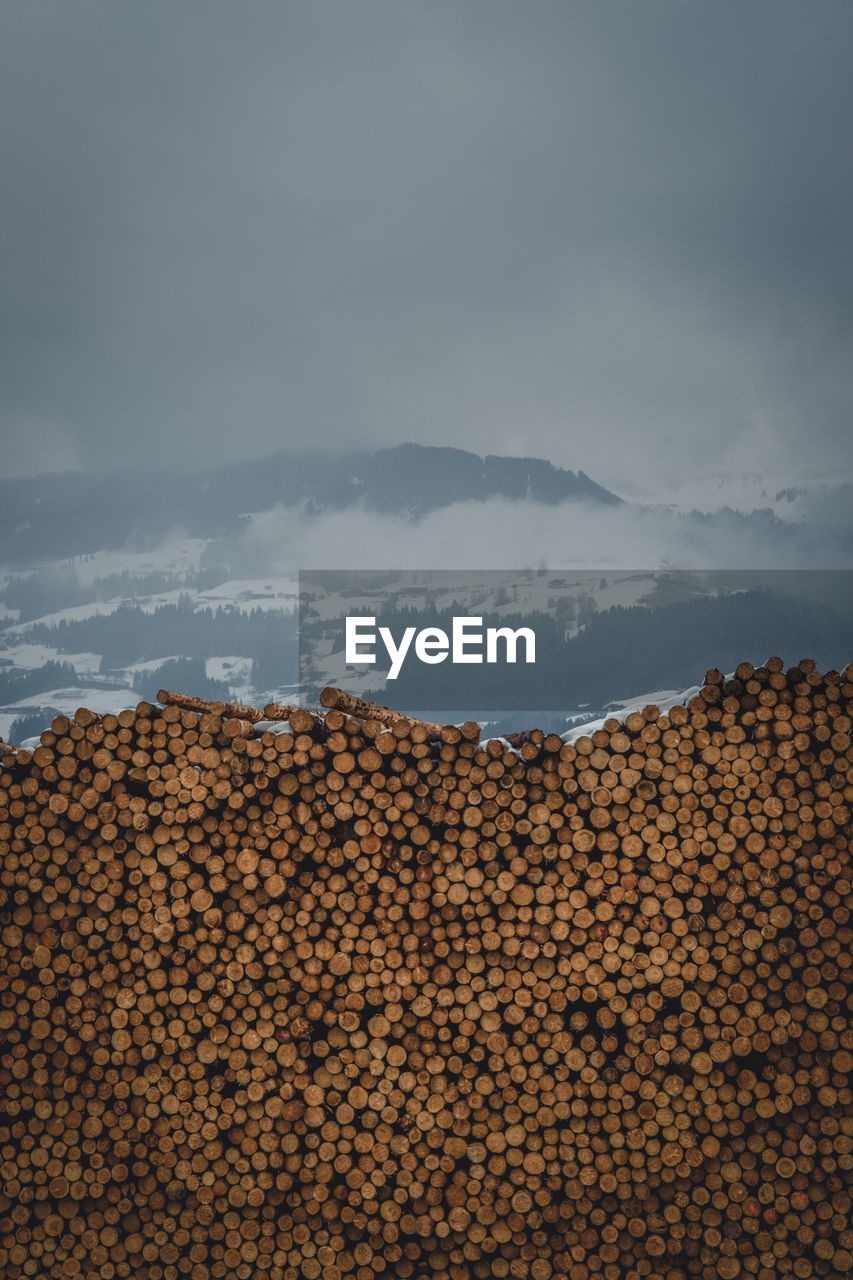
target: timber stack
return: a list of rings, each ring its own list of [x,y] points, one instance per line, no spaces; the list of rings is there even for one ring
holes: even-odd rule
[[[345,697],[327,697],[323,714],[286,707],[287,731],[272,733],[252,708],[195,704],[175,694],[118,715],[59,717],[33,752],[0,745],[0,1277],[286,1280],[427,1280],[642,1280],[838,1277],[850,1271],[850,732],[853,671],[820,674],[807,659],[790,669],[774,658],[758,669],[744,663],[729,681],[713,670],[688,706],[631,714],[571,743],[535,729],[517,742],[479,741],[478,727],[376,719]]]

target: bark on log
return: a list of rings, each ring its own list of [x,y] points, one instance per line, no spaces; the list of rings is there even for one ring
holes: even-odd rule
[[[163,706],[169,705],[205,714],[210,714],[225,718],[235,718],[253,723],[257,723],[264,718],[263,712],[257,708],[218,701],[202,699],[194,696],[172,691],[160,690],[157,695],[157,701]]]
[[[420,720],[400,712],[360,698],[330,686],[323,689],[320,695],[320,704],[327,709],[334,709],[361,720],[375,721],[386,726],[403,725],[416,725],[425,730],[430,738],[439,738],[445,726],[438,723]]]
[[[291,705],[270,703],[263,708],[262,716],[264,720],[275,721],[287,721],[296,732],[306,732],[314,726],[322,722],[322,716],[311,709]]]

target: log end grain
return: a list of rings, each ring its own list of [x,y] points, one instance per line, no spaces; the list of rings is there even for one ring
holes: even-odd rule
[[[325,715],[289,708],[287,733],[263,732],[244,708],[171,696],[115,716],[58,716],[34,752],[0,748],[0,1269],[2,1277],[280,1277],[601,1280],[834,1277],[849,1273],[850,952],[851,676],[772,659],[758,668],[743,662],[729,682],[713,669],[689,706],[635,712],[571,743],[534,728],[515,745],[479,741],[479,726],[429,726],[343,696]]]

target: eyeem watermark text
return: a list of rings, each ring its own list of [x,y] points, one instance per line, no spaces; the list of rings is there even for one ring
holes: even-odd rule
[[[449,660],[454,665],[468,664],[535,663],[536,638],[534,630],[528,627],[484,627],[482,617],[453,616],[450,636],[443,628],[429,626],[419,629],[413,626],[405,627],[397,640],[390,628],[376,625],[376,618],[372,616],[347,616],[345,620],[345,660],[348,665],[377,664],[377,649],[382,645],[390,662],[387,679],[397,679],[409,655],[424,664],[435,665]],[[523,649],[523,658],[519,659],[519,648]]]

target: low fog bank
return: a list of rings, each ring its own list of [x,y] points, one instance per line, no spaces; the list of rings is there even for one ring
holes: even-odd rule
[[[833,569],[853,567],[853,531],[848,523],[784,522],[768,511],[678,514],[661,508],[622,507],[606,509],[579,501],[557,505],[497,499],[454,504],[415,520],[355,508],[313,514],[305,508],[279,507],[248,517],[241,535],[210,544],[205,554],[206,563],[227,565],[231,575],[253,577],[287,568],[473,568],[544,567],[550,568]]]

